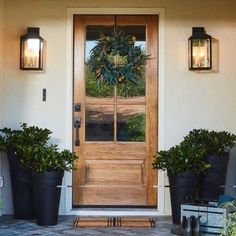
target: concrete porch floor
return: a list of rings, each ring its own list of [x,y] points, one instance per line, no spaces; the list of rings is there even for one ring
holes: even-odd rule
[[[158,218],[157,228],[114,228],[116,227],[109,228],[105,227],[91,228],[78,228],[73,226],[73,221],[74,223],[75,216],[60,216],[59,219],[58,225],[55,226],[45,227],[38,226],[34,221],[14,220],[12,217],[7,217],[3,216],[0,225],[0,236],[13,236],[18,235],[22,236],[37,235],[52,236],[63,235],[70,236],[74,235],[87,236],[101,235],[108,236],[122,236],[120,235],[129,236],[143,235],[150,236],[154,235],[163,236],[171,236],[170,231],[170,227],[172,227],[171,219],[164,217]]]
[[[136,235],[145,236],[174,236],[170,232],[170,228],[173,227],[170,217],[157,217],[157,221],[156,228],[114,228],[116,227],[109,228],[105,227],[93,228],[78,228],[73,226],[73,221],[74,223],[75,216],[60,216],[59,219],[58,225],[55,226],[45,227],[38,226],[33,220],[31,221],[15,220],[11,217],[7,216],[2,216],[0,223],[0,235],[3,236],[17,236],[15,235],[24,236],[34,235],[55,236],[61,235],[70,236],[74,235],[87,236],[101,235],[106,236],[138,236]]]

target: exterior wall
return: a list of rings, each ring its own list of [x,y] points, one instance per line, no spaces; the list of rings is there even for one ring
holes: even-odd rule
[[[96,1],[68,0],[43,0],[39,1],[21,0],[5,0],[4,17],[4,47],[5,55],[3,64],[4,68],[4,89],[3,93],[4,99],[4,125],[14,128],[18,127],[20,121],[49,128],[53,131],[55,142],[59,143],[61,148],[65,148],[66,138],[66,82],[67,78],[66,69],[66,56],[67,8],[86,7],[111,8],[124,7],[165,8],[165,33],[165,90],[165,103],[160,105],[164,107],[165,127],[165,147],[168,148],[180,142],[184,135],[193,128],[205,128],[230,131],[236,133],[236,97],[234,93],[236,85],[236,68],[234,64],[236,33],[236,0],[201,0],[197,1],[191,0],[174,1],[170,0],[138,0],[134,1],[126,0],[115,1],[107,0]],[[191,34],[192,26],[204,26],[209,34],[216,39],[218,50],[218,59],[219,65],[215,72],[201,73],[192,72],[188,70],[187,53],[187,39]],[[23,71],[19,71],[19,36],[25,33],[27,26],[35,26],[40,27],[40,34],[46,41],[46,52],[45,71],[40,73]],[[5,185],[4,194],[4,199],[10,199],[10,188]],[[47,88],[47,102],[42,102],[42,88]],[[11,200],[5,206],[5,213],[12,212]],[[165,201],[167,212],[169,208],[169,201]],[[6,181],[10,180],[6,172]],[[61,213],[64,209],[64,204],[62,204]],[[3,169],[7,171],[6,164]]]
[[[3,118],[3,43],[3,15],[4,1],[2,0],[0,0],[0,127],[2,126]],[[0,176],[2,176],[2,170],[3,166],[2,161],[2,157],[0,153]],[[0,187],[0,197],[2,193],[2,190]],[[1,214],[1,209],[0,211],[0,216]]]
[[[3,14],[4,2],[3,0],[0,0],[0,125],[2,124],[3,118],[3,28],[4,24],[3,20],[4,20]],[[0,176],[1,174],[1,168],[0,170]]]

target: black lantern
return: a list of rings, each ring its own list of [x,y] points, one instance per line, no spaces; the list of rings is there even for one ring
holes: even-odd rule
[[[206,34],[205,31],[204,27],[193,27],[192,30],[192,35],[189,39],[189,69],[192,70],[211,70],[212,68],[212,38],[211,36]]]
[[[39,28],[34,28],[30,27],[27,31],[27,34],[21,36],[20,39],[20,69],[25,70],[42,70],[43,68],[43,39],[39,34]]]

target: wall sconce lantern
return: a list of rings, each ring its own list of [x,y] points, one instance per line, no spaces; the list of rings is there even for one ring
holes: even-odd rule
[[[20,69],[25,70],[42,70],[43,68],[43,39],[39,34],[39,28],[35,28],[29,27],[27,30],[27,34],[22,35],[20,38]]]
[[[204,27],[193,27],[192,30],[192,35],[189,39],[189,70],[211,70],[212,68],[212,38],[211,36],[206,34],[205,31]]]

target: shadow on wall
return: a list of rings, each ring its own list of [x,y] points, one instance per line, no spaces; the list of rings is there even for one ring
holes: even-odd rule
[[[219,73],[220,67],[219,69],[220,61],[220,55],[219,57],[220,49],[220,44],[218,39],[214,38],[212,38],[212,72],[217,73]]]
[[[226,186],[225,192],[226,194],[236,198],[236,165],[236,147],[232,149],[230,153],[230,159],[229,159],[227,175]]]

